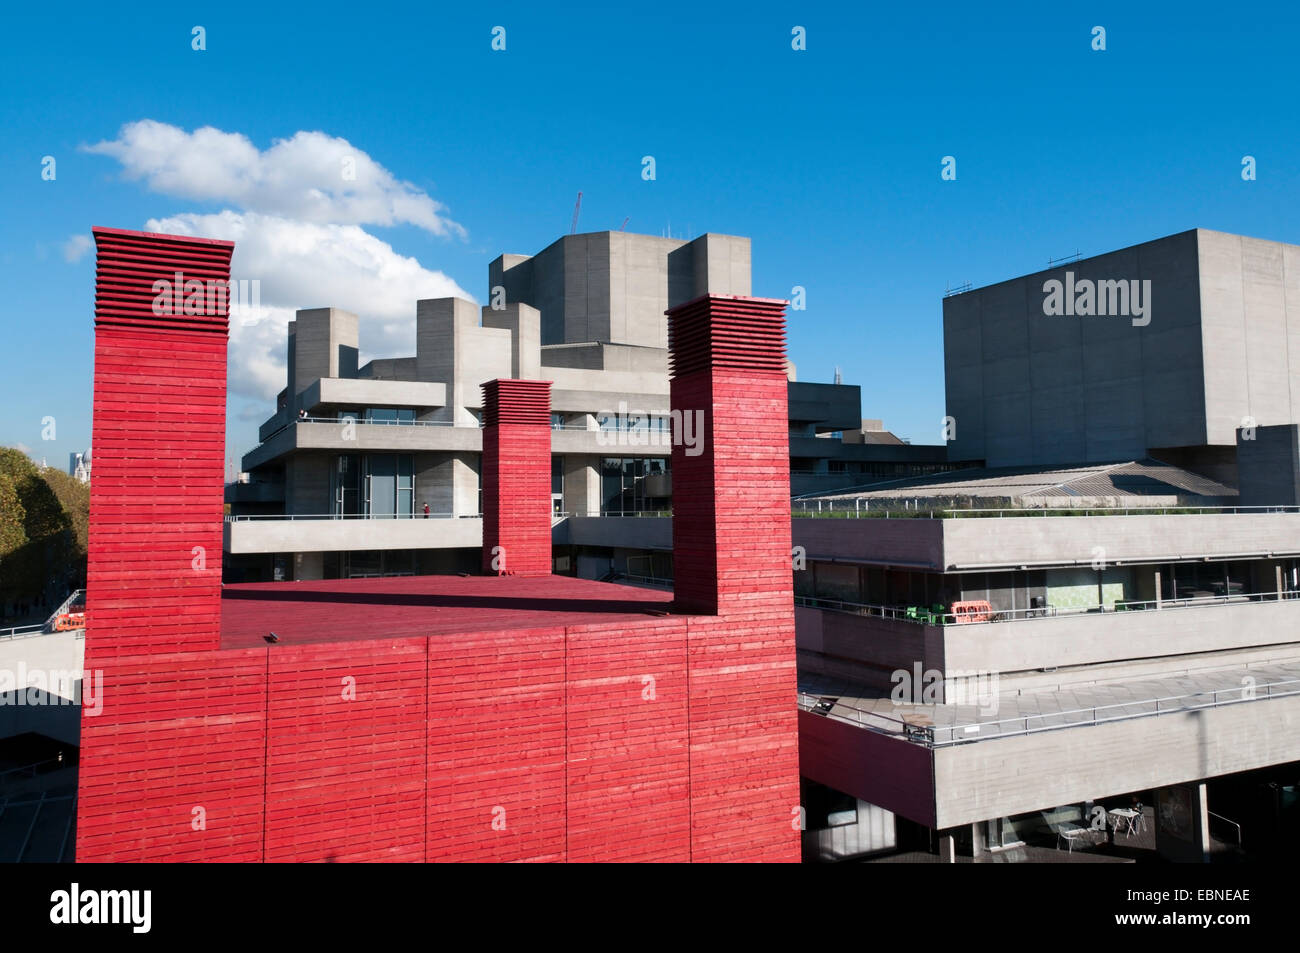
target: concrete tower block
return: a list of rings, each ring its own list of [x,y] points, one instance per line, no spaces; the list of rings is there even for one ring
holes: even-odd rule
[[[417,337],[416,376],[419,381],[444,382],[447,386],[447,405],[434,415],[434,419],[454,421],[458,426],[472,426],[477,422],[470,409],[480,406],[479,389],[473,382],[505,377],[511,367],[511,336],[509,330],[479,326],[480,308],[471,301],[455,298],[420,300],[417,304]]]
[[[483,571],[488,574],[509,575],[549,575],[551,571],[550,434],[550,381],[497,380],[482,384],[484,418],[482,464],[483,510]]]
[[[123,655],[215,648],[219,640],[228,319],[230,303],[221,283],[228,286],[233,242],[97,228],[93,444],[95,453],[89,521],[86,665]],[[179,282],[191,293],[169,298],[154,291],[156,281]],[[202,304],[191,292],[202,288]]]
[[[296,312],[291,340],[290,393],[294,398],[322,378],[356,378],[358,363],[358,319],[355,314],[336,308],[303,309]]]
[[[526,304],[516,302],[507,304],[504,310],[496,311],[489,306],[482,309],[482,327],[510,331],[511,356],[510,377],[517,380],[534,380],[541,375],[540,350],[540,310]]]

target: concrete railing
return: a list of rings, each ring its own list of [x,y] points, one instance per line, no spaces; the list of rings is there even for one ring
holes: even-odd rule
[[[1138,601],[1118,601],[1112,605],[1107,604],[1062,607],[1052,606],[1011,610],[991,610],[986,618],[978,618],[976,613],[955,613],[914,606],[889,606],[859,603],[796,595],[794,604],[805,607],[865,616],[872,616],[925,625],[948,626],[970,626],[1094,614],[1141,611],[1153,611],[1293,600],[1300,606],[1300,591],[1287,590],[1279,592],[1247,593],[1191,598]]]
[[[1300,514],[1300,506],[1132,506],[1126,507],[1054,506],[1009,508],[926,509],[921,506],[921,500],[905,501],[901,507],[896,500],[872,506],[870,501],[859,498],[851,500],[792,500],[792,516],[815,518],[870,518],[874,519],[907,518],[937,519],[1114,516],[1272,514]]]
[[[954,708],[954,722],[948,725],[925,724],[914,715],[907,718],[835,705],[834,697],[798,692],[799,709],[880,733],[900,736],[906,740],[934,748],[974,742],[994,737],[1003,738],[1159,716],[1300,695],[1300,679],[1284,679],[1275,682],[1135,700],[1118,703],[982,721],[958,720]],[[934,706],[930,710],[937,713],[945,706]]]

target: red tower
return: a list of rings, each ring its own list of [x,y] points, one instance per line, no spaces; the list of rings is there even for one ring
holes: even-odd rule
[[[107,651],[117,654],[215,648],[219,641],[229,277],[234,243],[95,227],[97,250],[93,425],[96,459],[91,489],[87,596],[89,640],[87,665]],[[112,630],[112,640],[94,634]]]
[[[483,572],[527,576],[551,574],[551,478],[550,381],[496,379],[483,384],[483,444],[481,476],[483,495]]]
[[[688,688],[691,759],[693,860],[765,859],[798,860],[798,840],[779,836],[779,814],[799,811],[794,628],[784,301],[720,295],[706,295],[669,310],[670,388],[674,429],[673,494],[674,610],[716,617],[689,622]],[[746,843],[735,817],[762,819],[754,828],[766,837]]]

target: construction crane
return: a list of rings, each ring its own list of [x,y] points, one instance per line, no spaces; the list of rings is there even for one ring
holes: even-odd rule
[[[570,235],[575,234],[579,218],[582,196],[582,192],[578,191],[571,223]]]

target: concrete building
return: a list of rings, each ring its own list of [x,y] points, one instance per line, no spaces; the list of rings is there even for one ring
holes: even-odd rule
[[[1235,484],[1235,433],[1241,428],[1288,424],[1300,417],[1300,247],[1202,229],[1192,230],[944,298],[943,311],[947,412],[955,424],[951,458],[982,461],[992,467],[1105,462],[1151,457]]]
[[[535,256],[502,255],[490,264],[487,306],[453,298],[416,302],[416,355],[358,363],[358,317],[334,308],[300,310],[288,330],[287,385],[278,397],[276,413],[259,428],[260,444],[243,457],[241,479],[226,490],[231,509],[224,540],[227,581],[335,578],[475,569],[482,540],[480,470],[482,449],[480,384],[499,377],[551,380],[552,500],[556,519],[667,513],[672,495],[666,310],[706,293],[748,295],[751,289],[749,239],[708,233],[690,242],[614,231],[564,236]],[[859,386],[796,382],[790,364],[788,393],[791,476],[796,493],[844,487],[869,479],[933,473],[948,468],[943,447],[911,447],[886,432],[877,420],[864,430]],[[556,552],[556,571],[598,576],[610,568],[604,554],[591,560],[562,549]]]
[[[1300,247],[1196,230],[944,299],[947,410],[956,423],[951,455],[985,467],[810,496],[795,501],[795,588],[801,693],[801,765],[809,814],[804,858],[824,860],[911,848],[919,857],[1029,860],[1087,854],[1110,859],[1155,855],[1188,862],[1295,848],[1300,833],[1300,522],[1296,426],[1300,419],[1300,309]],[[1143,314],[1097,316],[1095,306],[1044,314],[1044,296],[1111,281],[1140,281]]]
[[[90,447],[84,451],[70,453],[68,473],[82,483],[88,483],[90,479],[92,461]]]

